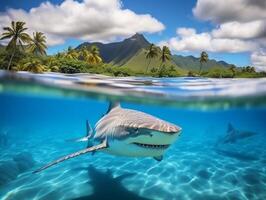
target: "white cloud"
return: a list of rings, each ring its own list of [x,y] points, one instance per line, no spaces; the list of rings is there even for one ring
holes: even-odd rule
[[[251,60],[253,65],[255,66],[257,70],[262,71],[266,71],[266,51],[262,50],[258,51],[256,51],[251,54]]]
[[[234,21],[221,24],[218,29],[214,29],[212,32],[212,33],[214,37],[223,38],[241,38],[246,39],[257,38],[266,37],[266,21],[264,20],[255,20],[257,21],[245,22],[244,23],[240,22]]]
[[[162,23],[148,14],[138,14],[128,9],[124,9],[120,0],[85,0],[81,2],[73,0],[66,0],[57,6],[49,2],[42,3],[39,7],[30,9],[29,12],[21,9],[9,9],[5,12],[0,14],[0,28],[9,25],[11,20],[16,20],[25,21],[30,31],[41,31],[47,34],[48,45],[53,45],[62,43],[69,38],[74,38],[86,40],[108,41],[116,39],[118,37],[127,37],[137,32],[143,32],[152,33],[161,31],[165,28]]]
[[[192,35],[195,35],[196,34],[196,30],[193,28],[188,28],[180,27],[182,28],[178,28],[176,31],[176,33],[182,37],[188,37]]]
[[[243,22],[247,22],[266,18],[266,1],[264,0],[198,0],[196,5],[193,9],[193,13],[198,19],[207,20],[217,23],[221,23],[233,21]]]
[[[215,38],[211,33],[207,32],[200,33],[196,33],[196,30],[191,28],[178,28],[176,32],[177,32],[177,36],[172,38],[167,41],[164,41],[159,44],[163,45],[161,44],[167,44],[172,50],[181,51],[199,51],[222,52],[229,52],[233,53],[250,51],[254,50],[258,47],[257,46],[254,42],[248,41],[244,41],[239,39],[221,38]]]
[[[198,0],[193,10],[193,14],[198,19],[212,22],[216,27],[208,32],[197,33],[195,29],[186,27],[177,29],[177,35],[169,39],[170,40],[160,42],[161,45],[169,45],[172,50],[181,51],[187,51],[191,52],[196,51],[225,52],[235,53],[244,52],[249,52],[251,57],[251,62],[258,70],[265,69],[266,35],[266,0]]]

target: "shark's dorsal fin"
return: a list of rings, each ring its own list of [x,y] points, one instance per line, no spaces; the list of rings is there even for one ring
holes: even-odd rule
[[[227,133],[230,133],[234,131],[235,129],[232,125],[231,123],[228,124]]]
[[[114,101],[110,101],[108,109],[106,113],[107,114],[108,113],[113,109],[118,107],[122,107],[120,106],[120,102]]]

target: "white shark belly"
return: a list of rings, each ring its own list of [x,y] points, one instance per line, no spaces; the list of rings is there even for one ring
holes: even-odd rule
[[[108,148],[100,150],[103,152],[110,154],[119,156],[138,157],[154,157],[163,155],[166,149],[164,148],[156,148],[142,147],[132,144],[128,144],[118,140],[113,140],[108,143]]]

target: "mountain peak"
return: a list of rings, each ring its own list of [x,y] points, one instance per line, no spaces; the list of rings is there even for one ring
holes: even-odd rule
[[[143,34],[137,33],[134,34],[134,35],[126,39],[126,40],[133,41],[138,41],[142,43],[148,45],[146,44],[150,44],[149,43],[146,38],[145,38]]]
[[[137,33],[134,34],[134,35],[129,38],[136,38],[136,39],[140,38],[144,38],[143,34]]]
[[[118,64],[121,65],[127,60],[128,60],[137,53],[140,49],[147,48],[150,44],[142,34],[137,33],[132,36],[120,42],[108,43],[106,44],[94,42],[92,43],[84,43],[78,46],[76,49],[79,49],[83,47],[83,46],[88,47],[94,45],[95,45],[100,49],[100,53],[103,60],[103,61],[108,63],[111,62],[114,64]]]

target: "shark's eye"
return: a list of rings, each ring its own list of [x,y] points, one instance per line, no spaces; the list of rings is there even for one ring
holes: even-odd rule
[[[127,131],[133,133],[138,133],[139,129],[138,128],[130,127],[131,128],[126,128]]]

